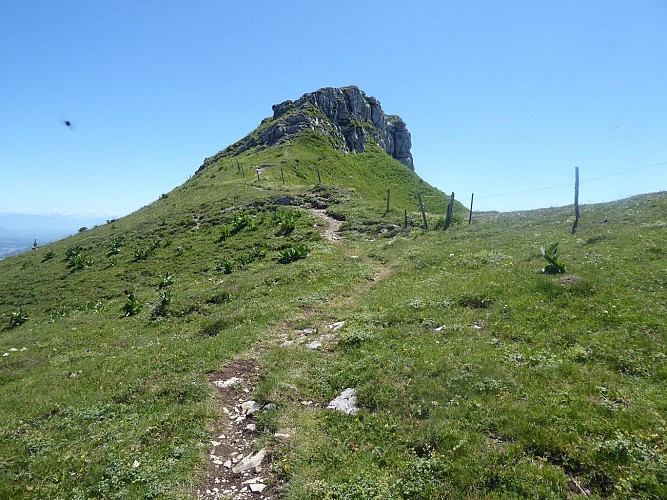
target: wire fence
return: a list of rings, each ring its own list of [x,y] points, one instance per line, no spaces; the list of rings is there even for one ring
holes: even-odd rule
[[[478,196],[477,199],[486,199],[510,196],[529,193],[552,190],[559,189],[566,187],[572,187],[573,183],[569,182],[569,183],[543,187],[519,191],[482,196]],[[664,165],[667,165],[667,161],[661,162],[625,170],[612,173],[601,176],[581,180],[582,183],[588,183],[628,173],[651,168]]]

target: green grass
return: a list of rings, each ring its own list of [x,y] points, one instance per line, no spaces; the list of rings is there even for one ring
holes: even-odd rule
[[[609,204],[584,207],[577,235],[570,235],[573,208],[479,216],[472,225],[456,224],[447,231],[422,231],[415,194],[423,193],[431,228],[444,216],[448,198],[373,146],[365,154],[339,154],[317,134],[305,134],[288,144],[233,156],[220,152],[198,175],[150,205],[122,219],[0,262],[0,353],[0,431],[0,498],[187,498],[205,469],[209,443],[207,424],[221,412],[213,404],[206,376],[235,358],[260,352],[261,379],[255,398],[278,408],[259,417],[264,441],[271,445],[270,478],[285,481],[286,498],[569,497],[578,485],[599,497],[667,497],[665,359],[667,260],[664,216],[667,194],[652,194]],[[335,341],[315,352],[302,346],[278,347],[281,332],[325,325],[346,320]],[[323,223],[304,208],[321,207],[343,221],[344,242],[323,241],[316,226]],[[349,417],[324,408],[344,387],[356,387],[361,411]],[[540,249],[556,242],[566,274],[546,275]],[[269,433],[288,430],[293,438],[279,446]],[[280,259],[299,247],[304,258]],[[126,315],[130,295],[141,307]],[[391,188],[392,207],[385,215],[386,190]],[[409,211],[409,233],[402,232],[405,210]],[[454,212],[460,221],[467,214],[459,203]],[[264,164],[259,181],[251,167]],[[237,160],[247,175],[237,173]]]

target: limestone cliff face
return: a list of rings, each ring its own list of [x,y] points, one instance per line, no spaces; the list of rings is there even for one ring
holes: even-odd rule
[[[252,134],[231,147],[237,154],[256,146],[263,145],[271,146],[290,139],[290,137],[304,130],[316,130],[331,137],[339,149],[348,152],[364,152],[366,143],[372,139],[391,156],[414,171],[414,166],[411,151],[411,137],[406,125],[399,116],[385,114],[376,98],[368,96],[356,86],[340,88],[325,88],[304,95],[296,101],[289,100],[273,106],[273,118],[265,120],[256,133]]]

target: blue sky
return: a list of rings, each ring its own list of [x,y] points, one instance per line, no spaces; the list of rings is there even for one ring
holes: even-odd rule
[[[246,135],[271,113],[271,105],[326,86],[355,85],[379,99],[386,113],[401,115],[411,132],[416,170],[424,179],[467,204],[473,191],[477,210],[515,210],[572,204],[575,165],[581,167],[581,203],[600,202],[667,188],[667,4],[664,0],[490,1],[274,1],[65,1],[3,0],[0,15],[0,212],[128,214],[184,182],[206,158]]]

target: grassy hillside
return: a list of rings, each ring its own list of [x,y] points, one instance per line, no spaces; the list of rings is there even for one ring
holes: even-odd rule
[[[0,263],[0,401],[0,498],[186,498],[207,480],[212,425],[225,417],[207,380],[210,374],[245,359],[260,373],[252,399],[276,407],[257,416],[256,447],[269,449],[264,474],[272,492],[291,498],[567,497],[588,490],[595,496],[665,498],[666,328],[665,194],[648,195],[608,205],[583,207],[579,233],[570,236],[572,208],[485,216],[447,230],[422,231],[415,197],[422,192],[432,228],[443,216],[448,198],[378,149],[355,155],[335,152],[321,135],[308,134],[279,147],[211,157],[206,168],[180,187],[132,215]],[[347,386],[357,389],[360,412],[349,416],[325,408]],[[558,241],[566,274],[545,276],[540,248]],[[342,222],[342,241],[332,242],[320,236],[325,223],[311,208],[321,208]],[[318,350],[298,342],[306,328],[325,335]],[[385,215],[386,190],[391,189],[391,211]],[[409,231],[403,232],[404,210],[408,210]],[[467,213],[457,204],[458,221]],[[335,332],[327,326],[345,321]]]

